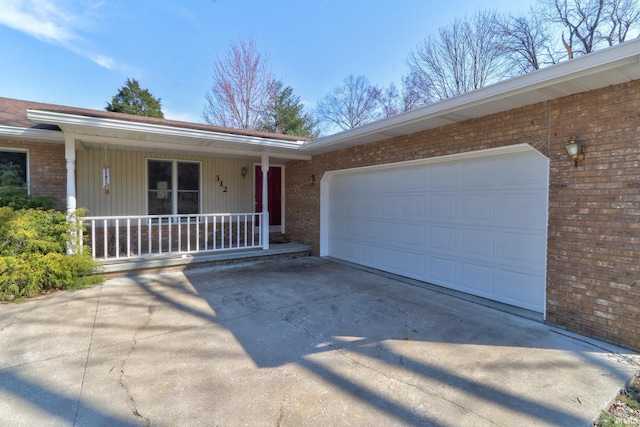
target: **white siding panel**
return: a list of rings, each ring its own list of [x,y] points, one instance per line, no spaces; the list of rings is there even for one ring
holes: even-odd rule
[[[252,169],[246,161],[235,159],[172,155],[157,153],[119,150],[86,148],[77,151],[77,182],[78,206],[86,208],[90,216],[119,215],[147,215],[146,201],[147,197],[146,179],[147,167],[147,159],[162,159],[184,161],[196,161],[201,163],[201,213],[230,212],[253,212],[253,176],[250,172],[243,178],[240,172],[242,168]],[[102,168],[106,165],[111,166],[111,183],[110,194],[106,195],[102,186]],[[225,186],[219,186],[221,180]],[[217,182],[216,177],[221,178]],[[223,191],[226,186],[227,192]]]

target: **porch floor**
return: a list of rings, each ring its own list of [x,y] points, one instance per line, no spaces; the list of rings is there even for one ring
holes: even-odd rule
[[[126,258],[103,260],[96,260],[100,266],[99,273],[109,277],[131,274],[147,274],[181,270],[196,267],[219,264],[228,264],[264,258],[310,256],[312,251],[312,246],[292,241],[284,243],[271,243],[269,249],[265,250],[260,248],[231,250],[216,252],[185,254],[160,255],[130,258]]]

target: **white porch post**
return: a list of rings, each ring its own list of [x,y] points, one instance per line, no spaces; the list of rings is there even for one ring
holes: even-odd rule
[[[76,145],[75,138],[71,136],[65,136],[65,153],[67,177],[66,181],[67,189],[66,201],[67,217],[67,222],[75,221],[76,203]],[[68,244],[67,247],[67,253],[71,254],[75,253],[76,245]],[[71,236],[74,242],[77,235],[74,231]]]
[[[269,214],[268,209],[269,203],[268,196],[268,182],[269,160],[269,155],[262,155],[261,163],[262,175],[263,173],[262,182],[262,209],[263,217],[262,221],[263,227],[262,226],[263,238],[263,249],[268,251],[269,247]]]

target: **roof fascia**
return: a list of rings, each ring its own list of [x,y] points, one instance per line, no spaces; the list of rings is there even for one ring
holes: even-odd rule
[[[352,129],[304,143],[303,147],[305,151],[345,142],[351,139],[381,132],[388,131],[426,119],[446,115],[464,108],[477,106],[482,104],[561,83],[600,72],[620,66],[636,63],[640,66],[640,38],[628,42],[535,71],[507,80],[490,85],[413,110]]]
[[[212,156],[221,154],[224,155],[250,157],[260,156],[264,154],[274,157],[289,160],[310,160],[312,156],[298,152],[276,151],[249,149],[215,148],[199,145],[191,145],[187,146],[181,145],[177,149],[176,144],[165,142],[154,142],[133,140],[104,136],[99,136],[66,134],[71,138],[90,144],[106,144],[117,147],[122,147],[129,149],[134,146],[138,149],[151,151],[174,152],[177,150],[181,152],[187,152],[192,154]]]
[[[242,135],[237,135],[192,129],[180,128],[171,126],[132,122],[123,120],[90,117],[42,110],[28,109],[27,118],[37,123],[45,123],[57,125],[69,125],[143,133],[155,134],[186,138],[213,139],[220,141],[278,148],[298,149],[303,145],[303,141],[291,141]]]

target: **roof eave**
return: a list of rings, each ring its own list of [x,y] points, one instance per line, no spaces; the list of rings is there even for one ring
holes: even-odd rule
[[[219,141],[261,146],[263,147],[297,149],[301,147],[304,141],[290,141],[271,138],[242,135],[229,134],[218,132],[182,128],[164,125],[133,122],[122,120],[92,117],[40,110],[28,109],[27,114],[28,119],[38,123],[54,124],[62,127],[66,125],[115,130],[121,131],[171,136],[182,138],[214,139]]]
[[[369,135],[385,133],[393,134],[404,127],[426,119],[444,116],[469,107],[475,107],[512,96],[526,93],[625,65],[636,64],[640,65],[640,38],[587,55],[507,80],[490,85],[413,110],[355,128],[304,143],[304,150],[314,154],[339,149],[330,147],[337,145],[341,146],[358,145],[350,142],[357,139],[361,140]]]
[[[61,131],[46,129],[27,128],[12,126],[0,126],[0,137],[5,137],[10,139],[25,140],[33,140],[55,142],[60,143],[64,142],[64,136]]]

